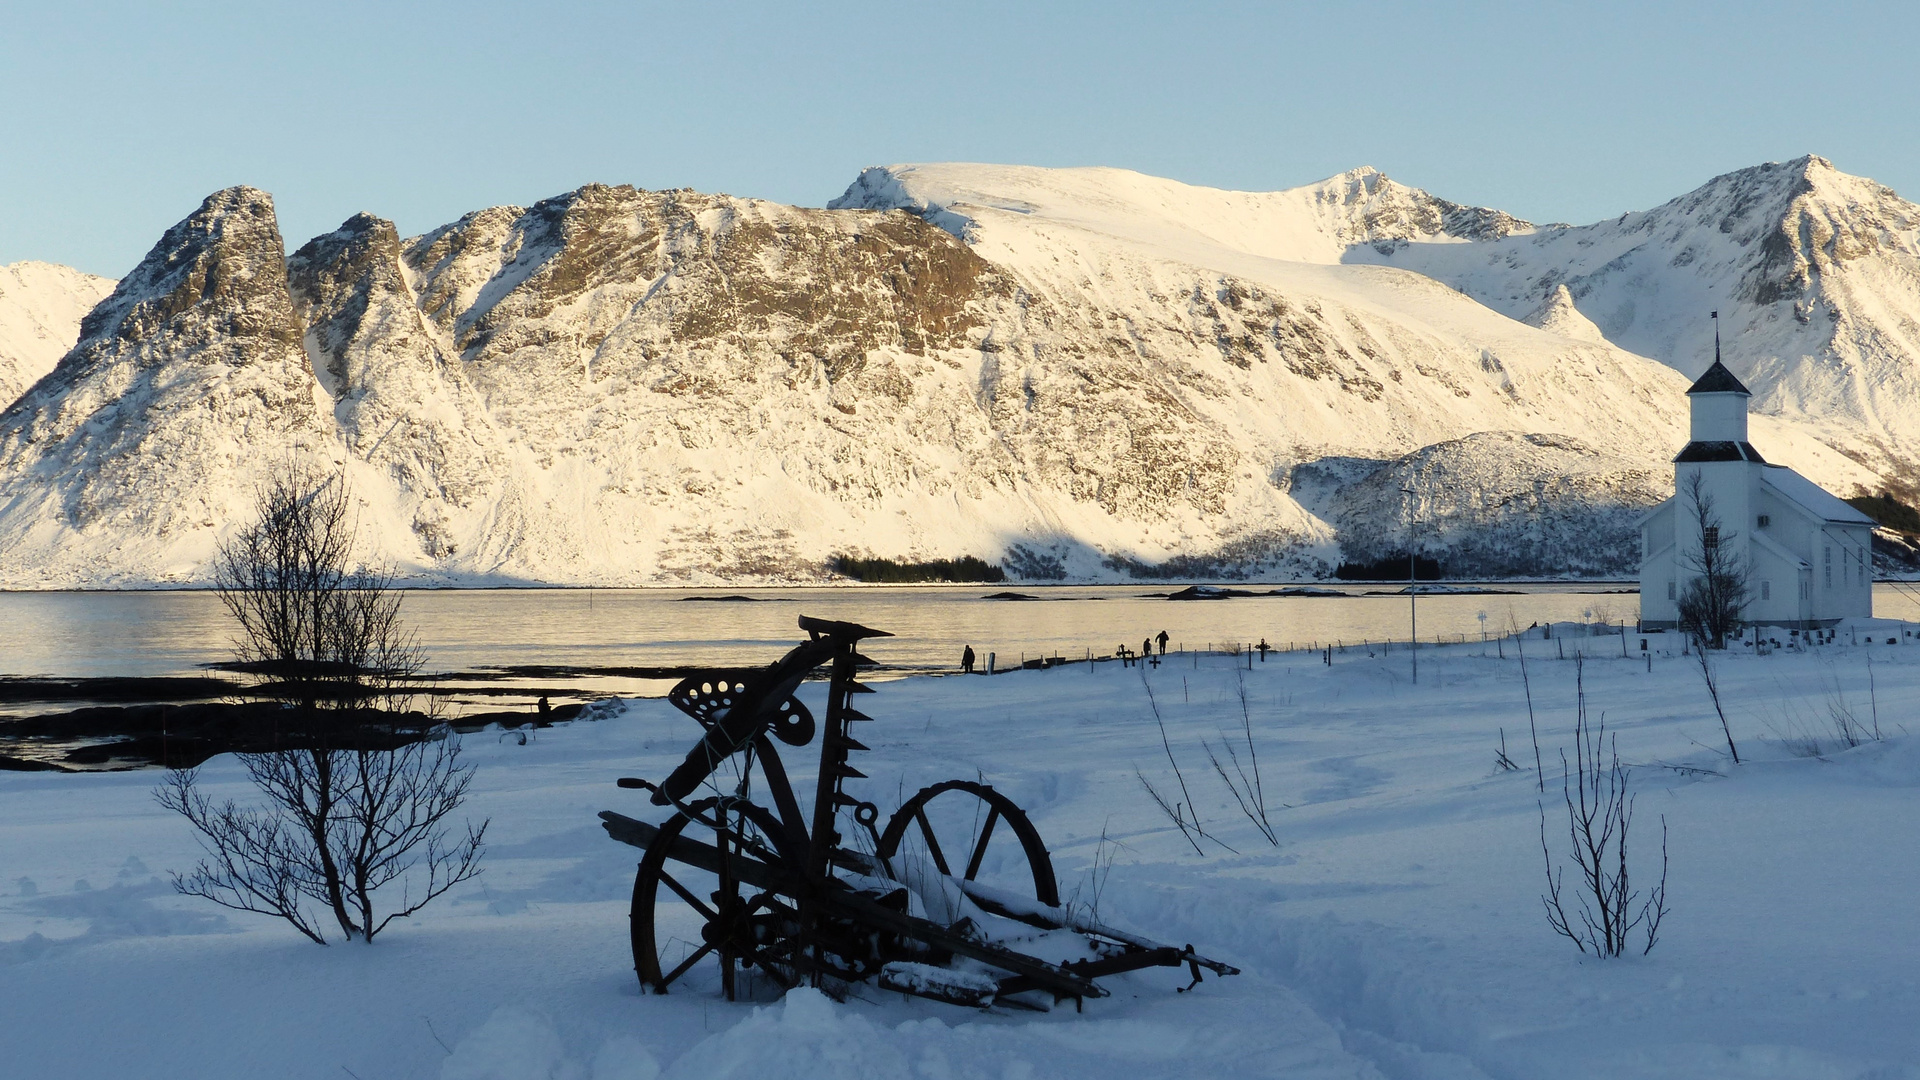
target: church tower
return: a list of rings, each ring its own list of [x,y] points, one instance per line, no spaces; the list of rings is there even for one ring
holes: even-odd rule
[[[1748,563],[1749,537],[1755,522],[1753,507],[1756,467],[1766,463],[1748,441],[1748,406],[1751,392],[1722,364],[1717,331],[1715,361],[1687,391],[1690,407],[1690,440],[1674,458],[1677,510],[1675,538],[1682,552],[1698,552],[1709,542],[1731,548],[1724,552],[1741,565]],[[1694,476],[1699,477],[1699,490],[1718,526],[1718,536],[1701,536],[1701,516],[1693,507]],[[1677,585],[1683,593],[1692,575],[1684,564],[1678,567]]]

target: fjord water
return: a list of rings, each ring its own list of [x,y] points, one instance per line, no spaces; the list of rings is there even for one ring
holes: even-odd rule
[[[1395,585],[1341,586],[1341,597],[1246,597],[1215,601],[1168,602],[1169,586],[1018,587],[1034,601],[987,600],[1000,586],[976,585],[727,590],[410,590],[402,608],[428,656],[430,672],[484,676],[509,698],[551,691],[564,698],[663,694],[674,680],[639,678],[605,669],[700,666],[757,666],[775,659],[804,636],[795,623],[800,614],[861,623],[896,636],[870,641],[864,650],[890,674],[955,670],[963,647],[971,644],[983,670],[991,652],[1002,669],[1039,656],[1108,655],[1166,630],[1173,651],[1266,641],[1276,648],[1307,648],[1316,643],[1407,640],[1409,603]],[[207,591],[0,592],[0,676],[90,677],[193,675],[230,656],[232,627],[216,595]],[[1417,600],[1420,640],[1467,640],[1537,623],[1633,623],[1639,599],[1621,583],[1511,585],[1512,594],[1424,594]],[[1876,586],[1876,613],[1891,617],[1920,618],[1920,605],[1891,586]],[[529,667],[567,669],[547,672],[509,671]]]
[[[1173,650],[1265,641],[1279,649],[1317,642],[1408,639],[1408,602],[1404,595],[1365,595],[1399,586],[1346,586],[1342,597],[1255,597],[1170,603],[1167,586],[1020,587],[1037,601],[985,600],[999,585],[741,590],[416,590],[407,592],[402,610],[427,653],[431,672],[466,672],[534,665],[581,669],[764,664],[803,637],[795,622],[800,615],[858,622],[896,636],[871,642],[865,651],[892,672],[953,669],[966,644],[978,651],[981,668],[992,651],[1003,668],[1037,656],[1106,655],[1166,630]],[[216,596],[205,591],[0,592],[0,674],[83,677],[191,674],[230,655],[232,627]],[[1615,592],[1620,584],[1523,585],[1510,595],[1424,595],[1418,600],[1420,638],[1477,638],[1483,628],[1495,634],[1513,622],[1630,622],[1637,613],[1637,596]],[[748,598],[703,603],[689,598],[719,596]]]

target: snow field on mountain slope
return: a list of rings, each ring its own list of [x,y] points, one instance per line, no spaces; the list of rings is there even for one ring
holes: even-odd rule
[[[1416,274],[1399,269],[1406,256],[1384,257],[1340,234],[1353,226],[1327,195],[1339,179],[1274,193],[1225,192],[1113,169],[1063,169],[945,164],[870,169],[855,186],[861,205],[913,207],[969,242],[983,257],[1043,284],[1046,292],[1079,297],[1152,326],[1169,293],[1192,288],[1195,279],[1221,273],[1278,290],[1284,301],[1331,304],[1353,330],[1374,333],[1391,351],[1384,359],[1426,375],[1384,388],[1393,407],[1380,410],[1331,383],[1288,384],[1283,399],[1267,399],[1251,379],[1254,408],[1235,410],[1218,418],[1261,448],[1313,447],[1324,453],[1396,454],[1479,431],[1517,430],[1572,435],[1597,448],[1658,464],[1687,437],[1685,383],[1666,363],[1612,345],[1540,330],[1518,322],[1539,300],[1514,310],[1488,308],[1487,290],[1446,271],[1496,258],[1481,252],[1525,250],[1578,230],[1550,230],[1469,244],[1443,236],[1420,237]],[[1843,490],[1876,482],[1871,472],[1815,437],[1820,426],[1797,416],[1791,423],[1757,415],[1753,427],[1769,458]],[[1353,351],[1374,358],[1373,346],[1353,347]],[[1340,265],[1348,251],[1359,265]],[[1502,378],[1487,382],[1494,364]]]
[[[11,404],[24,390],[53,368],[58,359],[76,344],[79,323],[91,308],[110,293],[116,282],[58,265],[31,261],[0,265],[0,410]]]
[[[636,852],[604,837],[596,810],[659,815],[613,777],[664,775],[697,736],[697,725],[659,700],[632,701],[611,717],[518,735],[491,731],[464,738],[479,771],[469,809],[492,819],[486,874],[368,946],[314,947],[279,925],[172,895],[163,877],[198,857],[187,828],[151,802],[152,771],[92,776],[0,773],[0,1052],[22,1076],[647,1078],[668,1077],[1792,1077],[1919,1077],[1920,929],[1910,915],[1919,875],[1920,647],[1843,647],[1722,660],[1723,692],[1746,765],[1732,767],[1691,658],[1620,659],[1618,636],[1560,642],[1528,641],[1530,683],[1547,771],[1548,841],[1562,845],[1557,752],[1571,741],[1575,668],[1557,649],[1592,650],[1583,670],[1590,704],[1634,766],[1636,883],[1651,884],[1662,816],[1669,827],[1671,912],[1652,955],[1597,962],[1551,934],[1541,916],[1540,824],[1524,689],[1512,644],[1427,650],[1412,685],[1405,652],[1277,655],[1266,662],[1178,655],[1144,673],[1211,841],[1198,857],[1143,792],[1136,770],[1164,791],[1177,787],[1140,673],[1108,663],[982,678],[919,678],[879,684],[858,763],[883,814],[923,784],[979,775],[1026,808],[1052,850],[1063,894],[1087,899],[1103,833],[1116,860],[1098,899],[1101,919],[1235,963],[1246,972],[1176,995],[1174,974],[1157,970],[1107,981],[1115,996],[1047,1014],[980,1013],[862,988],[842,1004],[803,990],[778,1003],[724,1004],[710,969],[666,997],[639,995],[626,950],[626,906]],[[1204,753],[1240,729],[1243,684],[1279,847],[1269,846],[1234,806]],[[1888,739],[1818,758],[1794,757],[1782,740],[1824,733],[1835,702],[1878,717]],[[236,764],[222,757],[202,773],[214,796],[244,793]],[[797,791],[809,791],[809,750],[788,752]],[[1520,772],[1494,768],[1500,728]]]

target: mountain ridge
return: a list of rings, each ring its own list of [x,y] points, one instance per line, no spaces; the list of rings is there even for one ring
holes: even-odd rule
[[[266,193],[229,188],[177,226],[87,319],[82,340],[45,381],[0,416],[0,584],[202,581],[213,545],[233,524],[263,463],[296,456],[345,473],[360,499],[369,555],[420,581],[691,584],[822,580],[834,554],[910,559],[983,554],[1036,579],[1123,580],[1133,576],[1316,576],[1407,542],[1451,552],[1478,573],[1538,573],[1557,549],[1578,573],[1623,573],[1632,561],[1626,520],[1662,493],[1666,448],[1685,440],[1684,378],[1605,339],[1564,282],[1509,316],[1441,277],[1401,268],[1446,251],[1459,260],[1568,231],[1437,198],[1364,167],[1285,193],[1224,193],[1119,170],[948,165],[869,168],[825,211],[720,195],[591,185],[524,207],[489,207],[411,239],[366,213],[285,255]],[[1757,416],[1768,453],[1842,488],[1879,482],[1827,429]],[[163,478],[128,463],[163,451],[178,464]],[[128,434],[89,442],[83,432],[118,427]]]

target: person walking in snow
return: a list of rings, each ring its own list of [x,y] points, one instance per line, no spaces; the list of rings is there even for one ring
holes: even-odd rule
[[[969,674],[973,672],[976,658],[975,651],[968,645],[964,647],[961,663],[963,672]]]
[[[1164,658],[1169,640],[1169,633],[1163,629],[1157,636],[1157,640],[1159,648],[1159,654]]]

